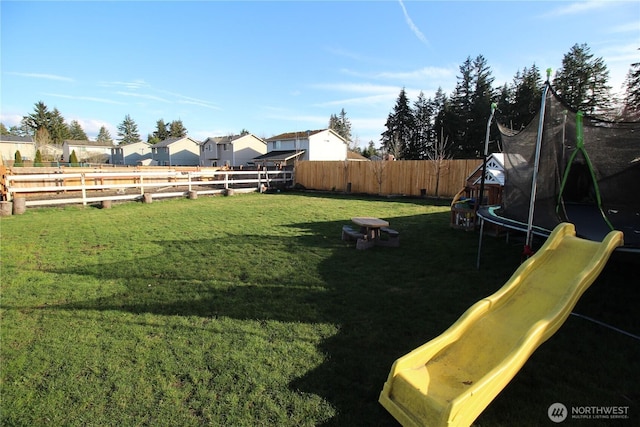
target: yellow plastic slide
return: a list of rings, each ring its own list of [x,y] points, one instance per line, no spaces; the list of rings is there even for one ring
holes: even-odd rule
[[[576,237],[574,224],[564,223],[557,226],[539,251],[519,267],[507,283],[496,293],[474,304],[443,334],[395,361],[378,401],[404,426],[469,426],[517,373],[535,350],[539,346],[556,332],[565,321],[581,296],[599,275],[613,250],[624,243],[621,231],[611,231],[601,243],[586,240]]]

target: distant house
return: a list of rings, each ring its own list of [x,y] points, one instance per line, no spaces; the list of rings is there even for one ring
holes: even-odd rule
[[[347,141],[334,131],[330,129],[322,129],[324,130],[303,131],[283,133],[267,139],[267,153],[252,160],[256,163],[265,165],[277,165],[281,166],[290,164],[296,159],[300,160],[321,161],[330,161],[335,160],[342,161],[347,160],[347,156],[348,146]]]
[[[252,161],[256,157],[266,153],[267,149],[267,143],[254,135],[249,133],[244,135],[236,135],[217,137],[210,137],[205,140],[200,147],[200,166],[227,166],[231,167],[244,166],[248,166]]]
[[[62,158],[63,154],[63,150],[60,145],[50,144],[40,144],[37,148],[41,153],[42,159],[45,161],[58,161]]]
[[[370,161],[370,159],[357,152],[353,151],[348,151],[347,156],[347,160],[352,161]]]
[[[111,158],[110,163],[114,165],[137,165],[152,159],[152,146],[144,141],[137,142],[121,145],[111,148]]]
[[[0,135],[0,153],[3,165],[8,161],[14,161],[16,151],[19,151],[22,159],[25,160],[33,160],[35,157],[36,147],[32,137],[26,136],[4,135]]]
[[[152,154],[152,158],[159,166],[198,166],[200,163],[200,142],[188,137],[182,137],[180,138],[169,138],[162,141],[151,146]]]
[[[110,158],[113,145],[111,142],[103,142],[84,140],[65,140],[62,145],[63,157],[63,162],[69,162],[70,160],[71,153],[75,151],[76,156],[79,162],[102,163],[107,163]]]

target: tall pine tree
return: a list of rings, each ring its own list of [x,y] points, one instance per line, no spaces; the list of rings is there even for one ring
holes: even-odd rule
[[[625,81],[625,88],[623,110],[623,119],[628,120],[633,120],[635,121],[640,120],[640,62],[631,64],[631,65]]]
[[[334,114],[331,115],[329,121],[329,129],[333,130],[341,136],[350,144],[352,140],[351,129],[351,121],[347,118],[347,114],[343,107],[338,115]]]
[[[387,153],[391,154],[400,159],[405,159],[408,148],[412,144],[412,140],[414,136],[415,120],[404,88],[402,88],[399,95],[393,110],[389,115],[385,125],[387,130],[382,133],[382,147]]]
[[[414,103],[414,115],[415,127],[414,136],[408,150],[407,158],[412,159],[424,159],[428,148],[433,141],[432,135],[433,133],[433,102],[425,97],[424,93],[421,90],[417,99]]]
[[[489,117],[493,95],[492,84],[494,80],[486,60],[481,54],[472,61],[469,56],[460,68],[460,76],[451,100],[452,118],[452,135],[454,147],[454,156],[460,158],[476,157],[482,152],[486,129],[486,121]]]
[[[101,126],[101,127],[97,136],[96,141],[100,143],[106,144],[108,143],[113,145],[113,141],[109,131],[107,130],[105,126]]]
[[[563,58],[561,68],[557,71],[553,84],[556,91],[571,107],[590,115],[605,115],[609,113],[613,105],[611,93],[611,87],[607,85],[609,73],[603,59],[599,57],[595,58],[587,44],[575,44]]]
[[[72,120],[69,125],[68,127],[69,133],[69,138],[73,140],[87,140],[89,139],[85,132],[77,120]]]
[[[127,113],[122,123],[118,127],[119,144],[122,145],[138,142],[140,141],[140,137],[137,125],[133,119]]]

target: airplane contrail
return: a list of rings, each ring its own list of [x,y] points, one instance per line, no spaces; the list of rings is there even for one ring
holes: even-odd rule
[[[405,18],[406,21],[412,31],[421,42],[428,46],[430,44],[425,36],[414,23],[410,17],[402,0],[398,0],[399,3],[403,11]]]

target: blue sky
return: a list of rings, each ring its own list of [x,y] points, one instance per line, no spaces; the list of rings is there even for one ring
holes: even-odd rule
[[[352,135],[363,147],[372,139],[376,144],[402,87],[406,89],[412,103],[421,90],[430,98],[439,87],[451,95],[461,66],[467,57],[485,56],[498,86],[511,81],[516,72],[535,63],[540,69],[559,68],[563,56],[577,43],[586,43],[596,57],[602,57],[609,68],[612,88],[618,92],[631,63],[640,61],[640,1],[295,1],[204,1],[182,2],[156,1],[122,1],[0,2],[1,34],[0,73],[0,119],[7,127],[17,124],[23,116],[32,112],[35,103],[42,100],[51,109],[57,107],[68,122],[76,119],[92,139],[103,124],[117,140],[117,127],[128,113],[137,124],[143,139],[155,130],[156,120],[181,120],[194,139],[237,133],[243,129],[265,138],[284,132],[327,128],[329,117],[344,108],[352,124]]]

